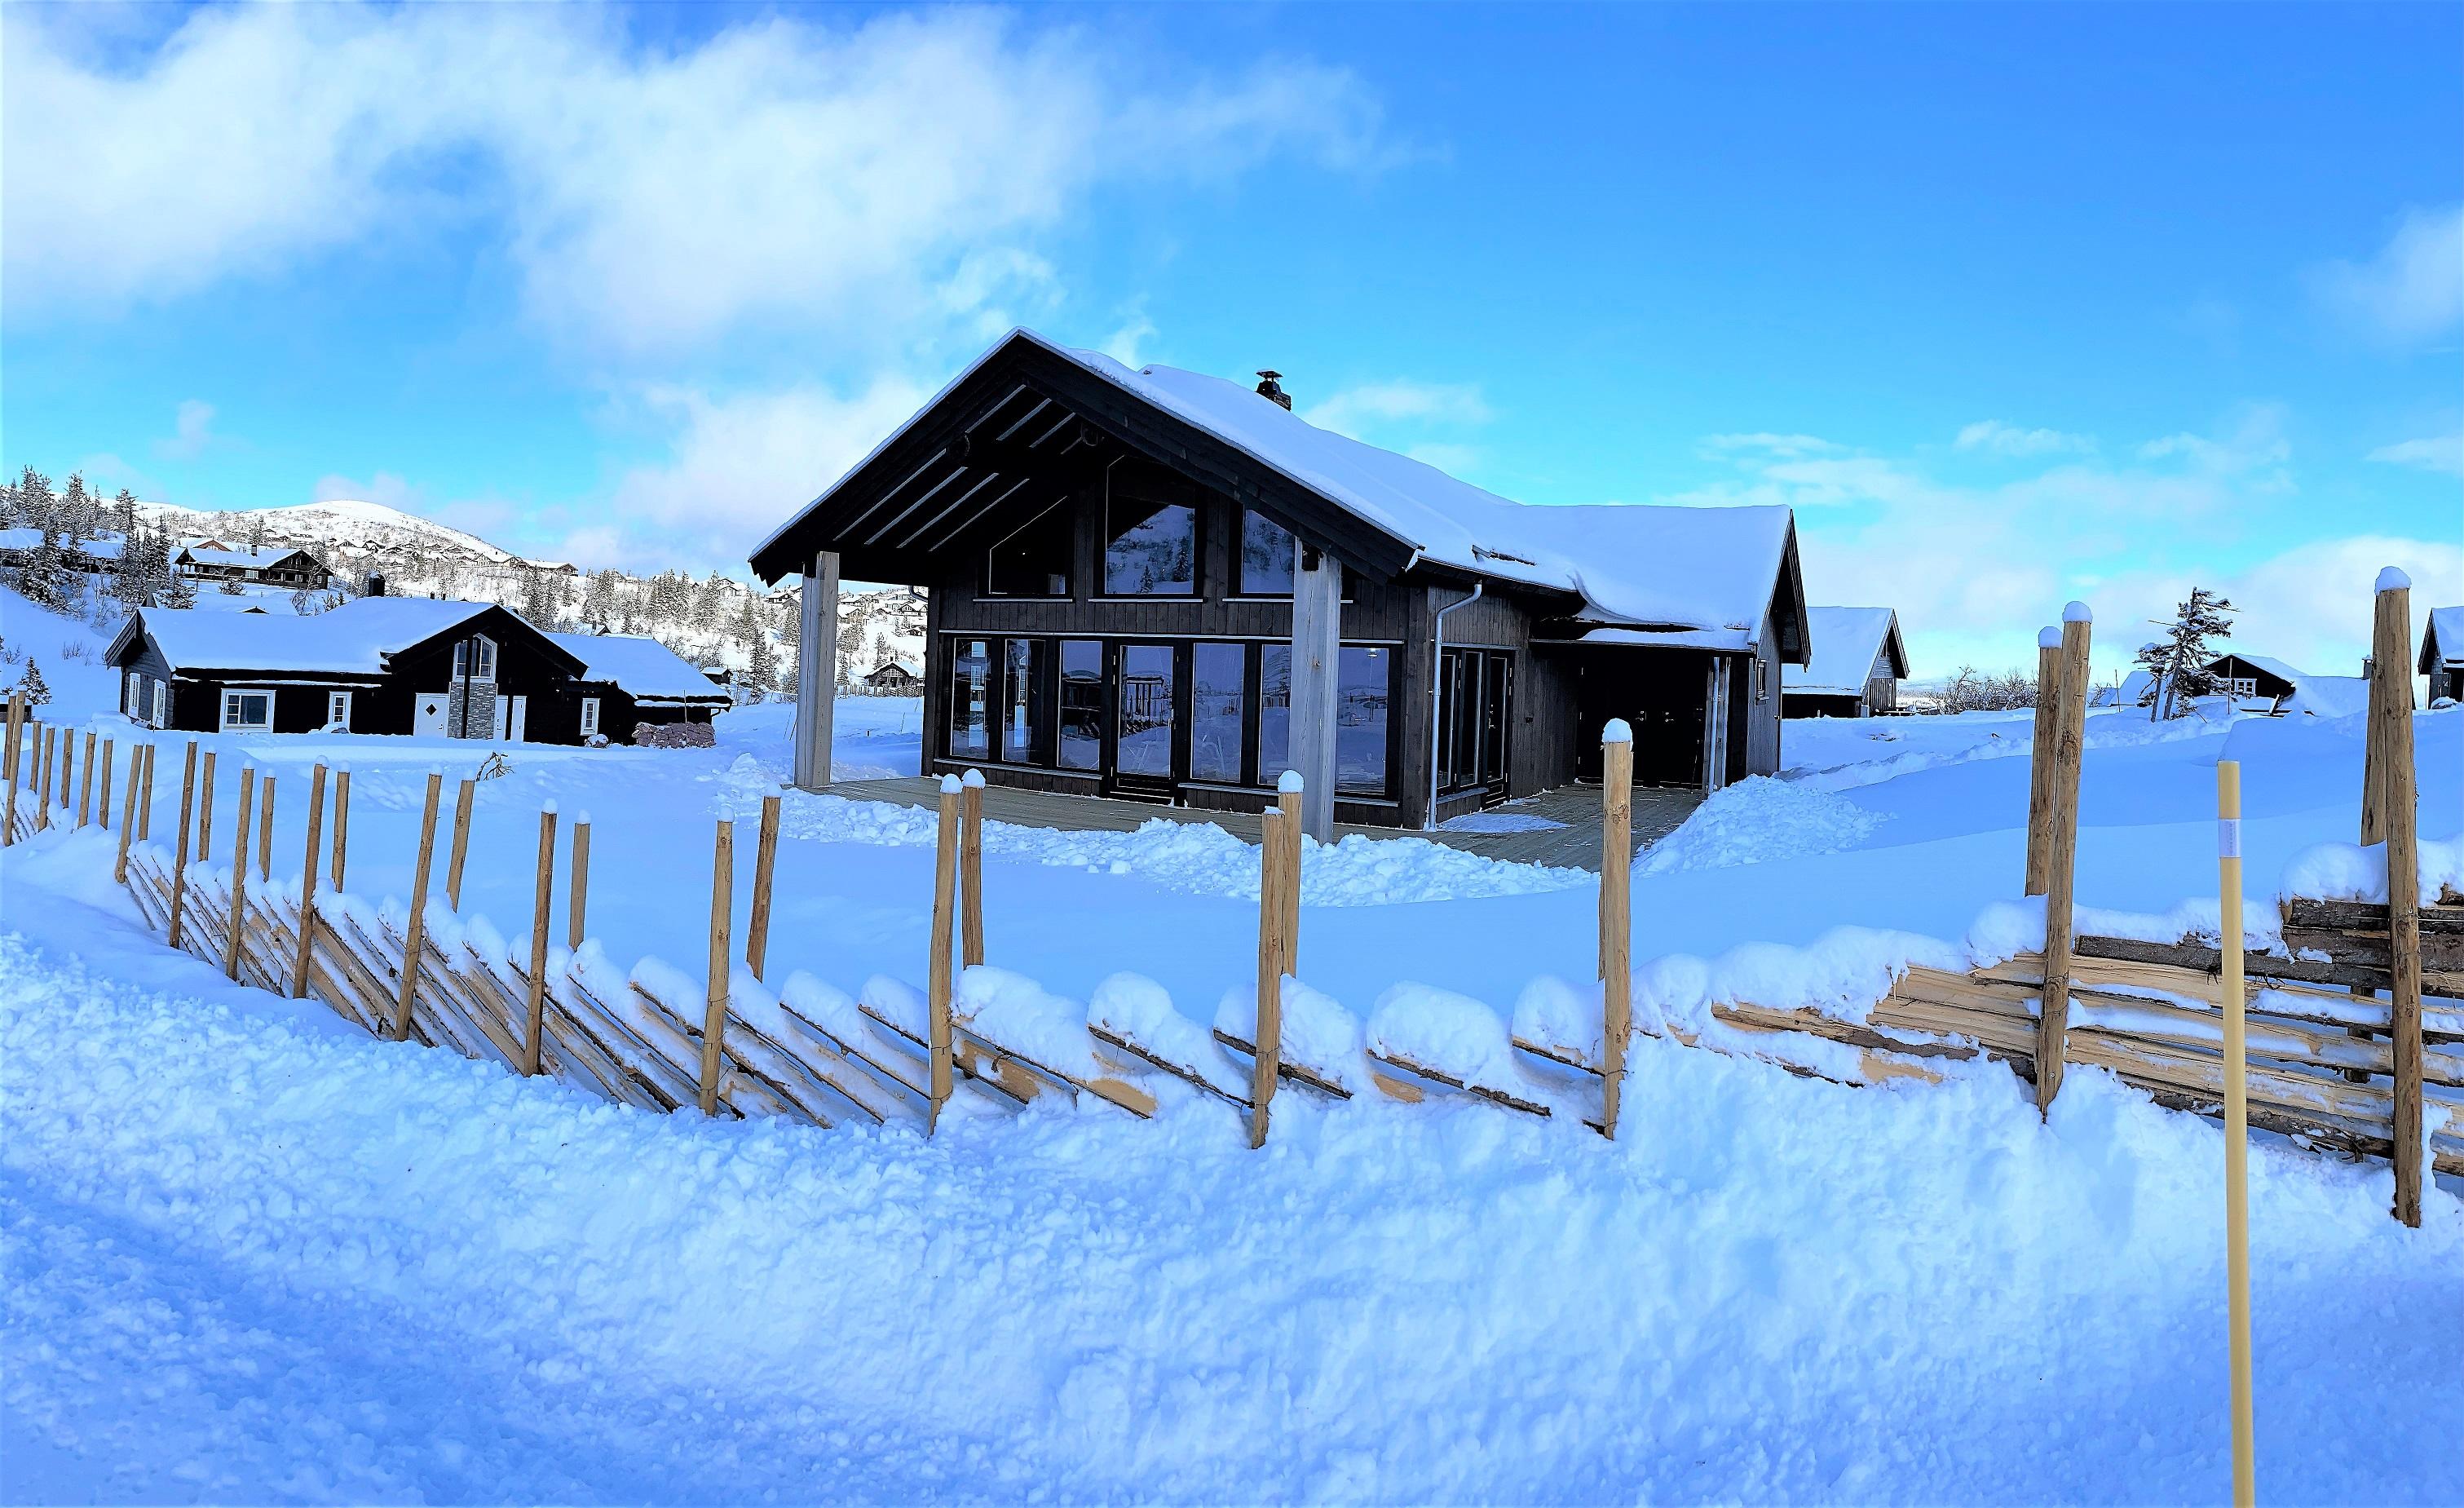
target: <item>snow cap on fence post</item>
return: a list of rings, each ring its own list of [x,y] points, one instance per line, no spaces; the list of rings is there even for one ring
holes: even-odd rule
[[[1604,726],[1601,736],[1602,743],[1629,743],[1634,741],[1630,724],[1623,719],[1612,719]]]
[[[957,794],[962,789],[962,782],[957,774],[945,774],[941,779],[939,789],[942,794]]]
[[[2409,588],[2410,583],[2408,573],[2393,565],[2383,568],[2377,576],[2374,588],[2377,593]]]
[[[2048,626],[2040,631],[2037,643],[2040,649],[2059,649],[2061,632],[2058,627]]]
[[[542,803],[540,809],[543,814],[556,814],[558,810],[558,803],[551,797]]]
[[[590,812],[585,809],[578,813],[575,819],[576,825],[588,825],[591,821]],[[553,809],[553,805],[551,801],[549,809]]]
[[[2093,621],[2093,614],[2088,605],[2080,601],[2074,600],[2066,604],[2063,614],[2064,623],[2089,623]]]
[[[985,787],[985,779],[980,770],[977,768],[971,767],[966,770],[961,778],[962,787],[980,789]]]
[[[1302,793],[1305,788],[1305,782],[1302,773],[1295,769],[1287,769],[1278,777],[1277,787],[1279,793]]]

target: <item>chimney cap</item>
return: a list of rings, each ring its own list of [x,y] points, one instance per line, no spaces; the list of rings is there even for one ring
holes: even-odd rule
[[[1276,403],[1288,411],[1292,406],[1290,397],[1279,384],[1281,373],[1271,369],[1260,369],[1257,375],[1262,379],[1255,389],[1259,395]]]

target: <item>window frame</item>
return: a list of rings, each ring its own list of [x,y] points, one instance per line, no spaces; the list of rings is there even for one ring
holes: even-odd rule
[[[1298,535],[1284,529],[1293,545],[1288,584],[1280,588],[1260,588],[1251,587],[1246,580],[1245,540],[1249,520],[1253,517],[1278,529],[1284,528],[1262,513],[1237,502],[1231,505],[1234,517],[1230,543],[1229,575],[1226,597],[1243,600],[1289,601],[1293,596],[1301,567],[1303,545]]]
[[[1066,494],[984,548],[978,585],[979,597],[1000,601],[1073,601],[1077,580],[1078,539],[1076,498]],[[994,586],[993,575],[995,553],[1004,544],[1038,526],[1056,514],[1062,515],[1066,527],[1062,562],[1062,587],[1058,592],[1020,592],[1001,590]]]
[[[272,688],[245,688],[226,687],[223,692],[219,731],[226,733],[273,732],[275,711],[275,691]],[[261,699],[266,706],[262,723],[233,721],[232,714],[235,705],[243,706],[250,699]]]
[[[496,678],[497,645],[492,637],[484,634],[473,634],[455,642],[452,675],[455,679],[494,682]],[[473,647],[476,645],[476,654],[473,654]]]
[[[579,735],[585,740],[600,733],[602,722],[602,699],[596,696],[586,696],[580,699],[578,724]]]
[[[329,689],[327,696],[327,716],[325,726],[331,727],[339,723],[346,732],[350,728],[354,707],[355,691],[349,689]]]
[[[1100,601],[1147,602],[1200,602],[1207,596],[1207,508],[1204,498],[1189,487],[1186,497],[1156,497],[1145,492],[1133,492],[1126,498],[1107,486],[1102,501],[1093,599]],[[1116,591],[1111,587],[1111,560],[1112,545],[1124,533],[1113,528],[1113,509],[1127,501],[1152,505],[1148,518],[1166,508],[1182,508],[1190,515],[1190,585],[1186,591]]]

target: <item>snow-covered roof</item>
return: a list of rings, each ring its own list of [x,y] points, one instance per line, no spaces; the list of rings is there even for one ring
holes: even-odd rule
[[[116,531],[91,536],[72,546],[65,536],[56,536],[55,542],[63,552],[72,549],[91,559],[101,560],[119,559],[124,541]],[[30,550],[39,547],[44,536],[39,528],[19,526],[0,530],[0,550]]]
[[[2294,693],[2284,699],[2286,711],[2305,712],[2324,718],[2343,718],[2362,715],[2368,710],[2369,683],[2365,677],[2304,676],[2296,680]]]
[[[1905,654],[1899,648],[1895,610],[1887,608],[1813,607],[1806,608],[1811,642],[1810,661],[1805,667],[1783,666],[1782,691],[1820,695],[1862,696],[1874,666],[1886,647],[1890,649],[1894,674],[1905,675]]]
[[[121,644],[140,630],[148,635],[173,669],[259,670],[382,676],[387,656],[427,641],[467,620],[495,610],[492,604],[400,597],[359,598],[312,616],[190,610],[143,609],[131,616],[112,653],[116,661]]]
[[[246,568],[264,568],[305,552],[296,547],[281,546],[243,549],[228,547],[211,541],[195,541],[184,543],[178,553],[195,564]]]
[[[2277,677],[2297,687],[2314,677],[2283,661],[2273,657],[2235,651],[2228,651],[2209,662],[2208,668],[2211,671],[2228,659],[2233,659],[2261,673]]]
[[[902,660],[891,660],[884,662],[869,674],[876,676],[888,672],[899,672],[912,678],[920,678],[920,674],[914,666]]]
[[[2464,666],[2464,607],[2439,607],[2430,610],[2417,670],[2419,674],[2428,675],[2440,666]]]
[[[1757,632],[1787,562],[1793,532],[1793,511],[1778,505],[1708,508],[1635,504],[1524,505],[1466,482],[1418,460],[1317,427],[1243,384],[1152,364],[1134,370],[1101,353],[1067,347],[1020,329],[997,343],[895,432],[754,552],[762,556],[995,356],[1023,341],[1215,438],[1408,545],[1420,559],[1495,579],[1578,593],[1588,620],[1645,628],[1711,631],[1739,644]]]
[[[612,683],[638,700],[727,701],[729,696],[695,666],[651,637],[629,635],[601,635],[559,632],[545,635],[585,663],[584,679]]]

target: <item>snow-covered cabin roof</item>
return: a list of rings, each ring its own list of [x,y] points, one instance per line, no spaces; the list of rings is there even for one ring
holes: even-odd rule
[[[869,673],[869,676],[875,677],[893,672],[901,674],[911,678],[920,678],[920,673],[912,663],[894,659],[884,662]]]
[[[92,560],[117,560],[121,555],[125,542],[118,532],[112,531],[92,535],[72,546],[65,535],[55,535],[55,543],[64,554],[73,551]],[[45,533],[39,528],[19,526],[0,530],[0,551],[34,550],[41,544]]]
[[[1894,609],[1810,606],[1806,609],[1812,654],[1805,667],[1784,666],[1781,684],[1784,692],[1821,695],[1862,696],[1877,659],[1887,651],[1892,676],[1905,677],[1907,663]]]
[[[366,597],[309,616],[201,610],[142,609],[131,614],[106,657],[115,665],[140,634],[150,639],[173,670],[226,670],[383,676],[389,657],[432,639],[475,617],[506,611],[493,604],[400,597]]]
[[[1349,530],[1303,529],[1336,553],[1388,576],[1421,563],[1579,598],[1573,615],[1595,624],[1712,634],[1721,648],[1739,649],[1757,633],[1785,574],[1794,587],[1793,513],[1785,506],[1698,508],[1635,504],[1528,506],[1472,485],[1425,463],[1317,427],[1241,383],[1156,365],[1133,370],[1103,354],[1066,347],[1022,328],[998,342],[890,437],[754,551],[755,572],[775,583],[817,547],[863,557],[851,570],[888,580],[901,551],[935,549],[965,537],[966,528],[1019,487],[1001,467],[1035,448],[1019,440],[1085,404],[1045,399],[1007,429],[980,422],[1035,394],[987,367],[997,359],[1055,388],[1109,399],[1124,431],[1167,418],[1140,446],[1202,478],[1222,466],[1240,471],[1242,501],[1294,528],[1298,504],[1315,507],[1319,523],[1352,520]],[[1798,622],[1781,625],[1782,644],[1796,645]],[[1060,460],[1070,446],[1033,453],[1036,459]],[[967,427],[971,413],[986,439]]]
[[[2417,674],[2428,676],[2442,667],[2464,667],[2464,607],[2439,607],[2430,610],[2417,666]]]
[[[209,540],[185,543],[175,556],[197,565],[257,569],[267,568],[296,557],[313,560],[305,550],[293,547],[232,548]]]
[[[555,632],[545,635],[584,663],[583,679],[612,684],[638,700],[727,703],[731,698],[701,670],[651,637],[629,635],[601,635]]]

